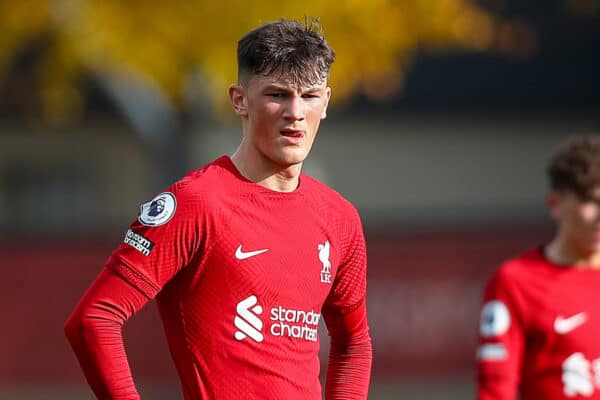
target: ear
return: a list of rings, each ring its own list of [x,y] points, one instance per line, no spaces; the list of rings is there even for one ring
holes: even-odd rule
[[[247,117],[248,114],[247,109],[247,103],[244,88],[239,84],[232,84],[229,88],[228,92],[233,109],[236,114],[241,117]]]
[[[550,214],[553,219],[558,220],[560,215],[561,194],[555,191],[551,191],[546,195],[546,200],[548,208]]]
[[[327,116],[327,109],[328,105],[331,95],[331,88],[329,87],[326,88],[325,100],[325,104],[323,110],[322,109],[321,119],[325,119]]]

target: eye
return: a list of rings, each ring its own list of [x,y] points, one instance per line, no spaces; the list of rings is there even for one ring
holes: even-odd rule
[[[267,93],[268,98],[269,97],[276,98],[282,98],[286,96],[286,94],[282,92],[273,92],[271,93]]]
[[[578,198],[581,203],[589,204],[593,204],[599,206],[600,206],[600,198],[597,198],[590,194],[581,194],[583,195],[578,195]]]
[[[302,96],[304,98],[320,98],[321,96],[320,92],[318,91],[311,91],[313,90],[303,93]]]

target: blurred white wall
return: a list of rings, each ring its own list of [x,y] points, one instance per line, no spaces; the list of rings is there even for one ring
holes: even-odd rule
[[[357,205],[367,225],[419,225],[484,223],[520,219],[538,222],[547,217],[544,202],[545,183],[544,166],[551,149],[570,134],[592,132],[598,123],[589,116],[550,114],[519,115],[489,114],[400,113],[396,115],[343,115],[334,111],[323,123],[312,154],[306,164],[305,171],[328,183]],[[160,191],[158,164],[131,130],[121,123],[89,123],[80,129],[61,132],[42,132],[28,127],[0,126],[0,230],[107,230],[124,228],[136,215],[139,205]],[[241,129],[238,123],[213,126],[192,132],[187,155],[190,170],[223,154],[232,154],[240,139]]]
[[[547,115],[467,114],[457,115],[429,113],[425,114],[401,114],[383,117],[355,116],[334,117],[323,121],[313,152],[305,165],[305,171],[323,179],[355,203],[362,213],[366,223],[377,225],[397,224],[480,223],[519,219],[537,222],[547,216],[544,202],[546,159],[556,145],[573,133],[590,133],[598,123],[589,117],[566,115]],[[216,154],[231,153],[240,139],[240,128],[236,126],[212,130],[204,135],[196,135],[196,140],[190,150],[190,159],[196,157],[199,163],[209,160]]]

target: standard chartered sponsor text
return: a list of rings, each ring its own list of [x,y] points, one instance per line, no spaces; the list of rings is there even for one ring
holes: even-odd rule
[[[280,306],[271,309],[270,318],[274,322],[271,326],[270,331],[273,336],[288,336],[298,339],[302,339],[310,341],[317,341],[318,337],[318,325],[321,315],[312,311],[308,311],[289,309]]]

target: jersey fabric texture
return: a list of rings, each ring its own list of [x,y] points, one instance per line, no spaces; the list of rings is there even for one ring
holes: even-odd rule
[[[138,219],[131,226],[123,241],[106,265],[150,298],[156,297],[170,351],[175,363],[186,399],[321,399],[317,328],[322,317],[350,314],[359,308],[364,316],[362,340],[370,340],[366,326],[366,250],[360,219],[354,207],[336,192],[305,174],[301,174],[299,187],[293,193],[274,192],[244,178],[226,155],[201,169],[194,171],[143,206]]]
[[[542,247],[529,251],[503,264],[489,281],[485,291],[481,316],[477,359],[478,381],[478,400],[515,400],[519,393],[522,400],[600,399],[600,270],[576,268],[554,264],[545,258]]]

